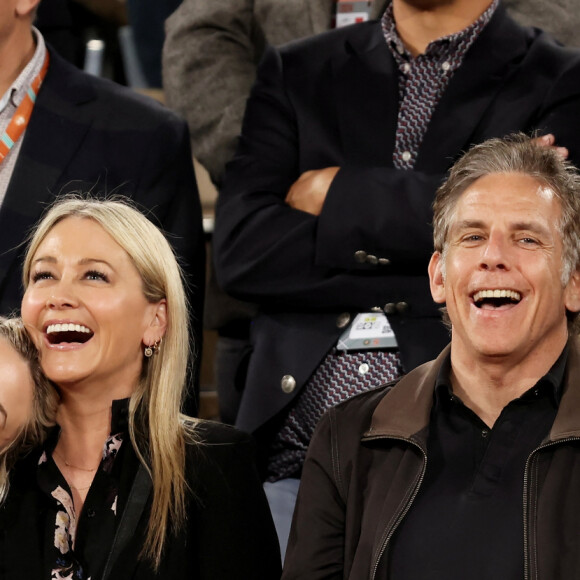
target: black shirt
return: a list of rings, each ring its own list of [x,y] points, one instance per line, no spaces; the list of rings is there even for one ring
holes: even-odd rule
[[[427,444],[427,466],[424,480],[410,510],[394,535],[389,554],[389,578],[396,580],[444,579],[471,580],[520,580],[524,577],[523,500],[524,472],[527,458],[549,433],[558,409],[567,355],[567,347],[552,368],[535,386],[506,406],[491,429],[452,392],[450,382],[450,358],[443,363],[436,383]]]
[[[58,441],[60,430],[57,426],[48,438],[38,464],[37,479],[39,487],[46,497],[45,540],[45,568],[52,571],[52,578],[69,578],[73,580],[85,580],[89,578],[97,578],[104,565],[109,552],[117,524],[119,509],[119,492],[125,498],[137,465],[132,453],[123,461],[122,457],[126,448],[131,446],[127,430],[128,408],[129,399],[113,401],[111,432],[104,446],[102,460],[93,480],[80,514],[75,514],[71,491],[68,484],[53,460],[52,453]],[[122,475],[121,467],[128,459],[132,463],[129,470]],[[127,440],[127,444],[122,446],[123,440]]]

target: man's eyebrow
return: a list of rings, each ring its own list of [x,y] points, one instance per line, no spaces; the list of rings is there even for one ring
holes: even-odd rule
[[[537,222],[516,222],[510,227],[514,231],[522,231],[522,230],[540,234],[545,234],[543,235],[549,234],[549,231],[541,224]]]
[[[468,229],[480,229],[486,227],[485,223],[480,220],[461,220],[452,225],[453,229],[457,229],[461,230]]]

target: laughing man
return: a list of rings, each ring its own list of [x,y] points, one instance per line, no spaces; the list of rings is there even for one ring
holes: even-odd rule
[[[428,269],[433,300],[445,305],[452,333],[451,343],[436,360],[419,367],[397,382],[359,396],[329,411],[316,429],[305,464],[283,578],[329,578],[519,580],[526,578],[557,580],[577,577],[580,563],[580,346],[573,334],[580,305],[580,175],[552,149],[539,146],[524,136],[478,144],[456,163],[434,203],[434,252]]]

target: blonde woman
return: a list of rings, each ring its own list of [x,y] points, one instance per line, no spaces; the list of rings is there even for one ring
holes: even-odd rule
[[[239,578],[277,578],[281,572],[275,532],[253,461],[253,448],[249,437],[223,425],[189,419],[180,414],[188,357],[187,307],[179,267],[163,234],[137,211],[122,202],[66,199],[53,206],[35,230],[25,257],[22,313],[25,324],[39,350],[43,371],[59,388],[60,399],[55,428],[40,451],[19,462],[14,470],[5,517],[0,525],[11,531],[5,534],[1,553],[16,555],[3,563],[5,578],[137,579],[164,578],[226,579]]]
[[[40,368],[37,349],[27,333],[20,318],[0,318],[0,409],[0,504],[5,497],[8,487],[8,473],[18,457],[42,442],[47,430],[54,424],[54,412],[57,400],[56,392],[44,376]]]

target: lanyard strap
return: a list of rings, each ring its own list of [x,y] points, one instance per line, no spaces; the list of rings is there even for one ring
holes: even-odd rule
[[[0,138],[0,164],[4,160],[14,145],[22,135],[26,128],[29,122],[38,92],[47,73],[49,62],[49,54],[47,50],[43,65],[40,71],[33,81],[25,94],[24,98],[16,110],[8,126]]]

